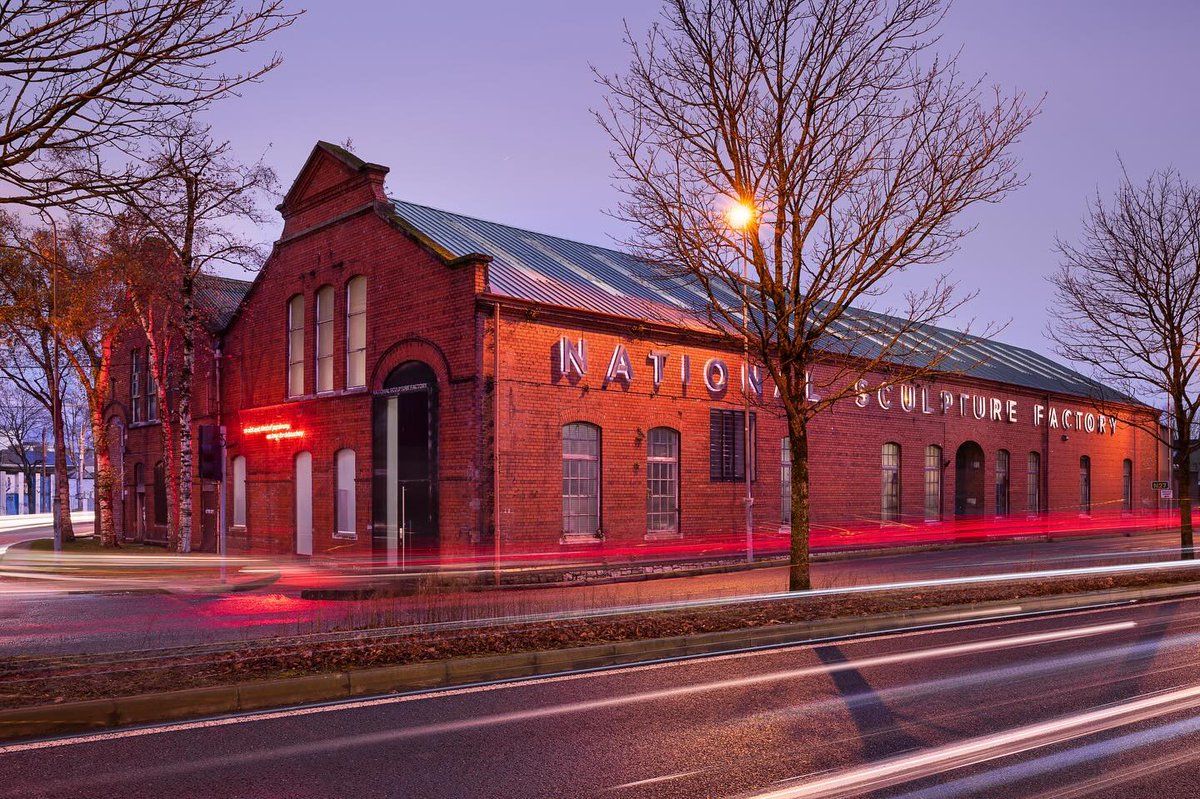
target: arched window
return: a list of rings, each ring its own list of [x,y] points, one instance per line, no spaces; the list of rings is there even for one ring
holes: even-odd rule
[[[1123,464],[1123,510],[1130,513],[1133,509],[1133,465],[1131,459],[1124,459]]]
[[[563,530],[566,535],[596,535],[600,529],[600,428],[587,423],[569,423],[562,428],[563,448]]]
[[[1030,451],[1027,458],[1027,498],[1026,503],[1027,511],[1031,514],[1036,514],[1040,512],[1040,485],[1041,481],[1040,474],[1040,452]]]
[[[246,527],[247,504],[246,487],[246,457],[239,455],[232,460],[233,508],[233,526]]]
[[[351,279],[346,285],[346,387],[365,387],[366,345],[366,277],[358,276]]]
[[[327,285],[318,289],[315,295],[316,306],[315,310],[316,372],[316,392],[333,391],[334,319],[333,311],[334,301],[334,288]]]
[[[312,498],[312,454],[302,450],[294,458],[295,474],[294,480],[295,492],[295,550],[297,555],[311,555],[313,551]]]
[[[679,529],[679,433],[671,428],[659,427],[650,430],[647,437],[647,533],[676,533]]]
[[[1010,511],[1010,452],[1004,449],[997,450],[995,473],[995,512],[997,516],[1008,516]]]
[[[154,465],[153,480],[153,513],[154,523],[159,526],[166,526],[168,522],[167,495],[167,482],[164,461],[159,461]]]
[[[1083,455],[1080,459],[1080,514],[1091,514],[1091,464],[1089,456]]]
[[[939,445],[927,445],[925,453],[924,482],[925,494],[925,520],[930,521],[940,520],[942,512],[943,480],[942,464],[943,450]]]
[[[335,533],[340,536],[354,537],[356,533],[356,508],[355,485],[356,456],[353,449],[340,449],[335,455]]]
[[[901,448],[899,444],[892,442],[883,444],[881,461],[882,473],[881,500],[881,521],[899,521],[901,513],[901,490],[900,474]]]
[[[303,295],[296,294],[288,301],[288,380],[287,396],[292,397],[303,395],[304,391],[304,323],[305,312]]]

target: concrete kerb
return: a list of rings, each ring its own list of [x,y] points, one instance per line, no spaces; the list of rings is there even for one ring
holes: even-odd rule
[[[44,737],[201,716],[216,716],[252,710],[361,697],[405,693],[701,655],[842,639],[888,631],[967,623],[997,608],[1013,607],[1012,615],[1046,613],[1089,607],[1200,596],[1200,584],[1187,584],[1146,589],[1113,589],[1074,595],[1042,597],[1021,601],[998,601],[873,616],[827,620],[595,645],[574,648],[419,663],[117,698],[0,710],[0,739]]]

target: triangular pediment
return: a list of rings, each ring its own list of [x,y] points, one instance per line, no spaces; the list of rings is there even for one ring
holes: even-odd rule
[[[355,190],[356,184],[362,188],[365,199],[372,199],[376,193],[382,195],[382,181],[388,170],[386,166],[365,162],[344,148],[319,140],[278,208],[286,218],[322,202],[332,196]]]

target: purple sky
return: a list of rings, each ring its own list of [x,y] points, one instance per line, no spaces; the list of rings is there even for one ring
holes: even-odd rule
[[[619,198],[611,185],[607,141],[588,113],[602,101],[588,64],[610,73],[624,67],[627,55],[621,41],[623,20],[640,34],[657,15],[658,4],[649,0],[611,0],[589,3],[458,0],[423,4],[370,0],[336,3],[320,0],[291,28],[272,39],[286,62],[261,85],[220,106],[211,117],[218,136],[233,139],[241,157],[254,158],[265,150],[286,188],[316,140],[351,141],[358,156],[391,166],[388,184],[392,196],[588,242],[611,245],[623,230],[605,213]],[[1055,268],[1054,237],[1075,238],[1088,194],[1111,191],[1118,177],[1118,152],[1136,180],[1158,167],[1171,165],[1200,182],[1200,103],[1198,99],[1200,4],[1182,0],[1137,3],[1089,0],[959,0],[942,28],[944,49],[961,47],[962,72],[1048,99],[1018,151],[1030,176],[1028,184],[1001,204],[972,214],[979,226],[947,266],[964,289],[981,292],[965,314],[983,323],[1009,323],[998,339],[1050,353],[1043,331],[1050,314],[1046,276]]]

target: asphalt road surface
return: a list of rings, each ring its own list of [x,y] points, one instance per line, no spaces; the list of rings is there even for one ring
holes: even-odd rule
[[[710,796],[829,797],[1192,797],[1200,794],[1197,651],[1200,646],[1200,600],[1114,608],[813,646],[806,646],[299,709],[0,747],[0,797],[289,797],[706,797]]]
[[[781,591],[786,587],[786,569],[780,568],[592,586],[456,593],[367,601],[314,601],[301,599],[295,587],[284,583],[250,593],[200,594],[45,593],[26,581],[0,581],[0,656],[39,654],[122,651],[295,635],[368,626],[393,626],[466,619],[481,619],[754,594]],[[900,581],[1177,558],[1177,536],[1161,534],[981,545],[945,550],[890,554],[814,563],[813,576],[816,587],[853,587]]]

